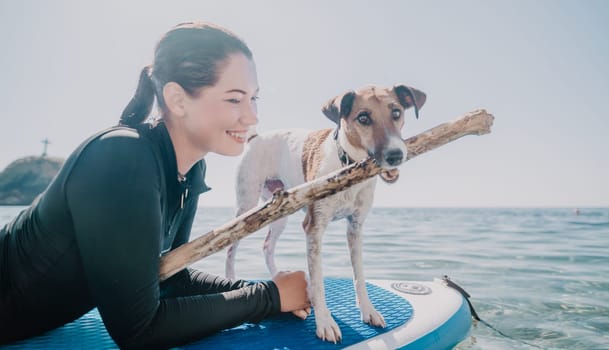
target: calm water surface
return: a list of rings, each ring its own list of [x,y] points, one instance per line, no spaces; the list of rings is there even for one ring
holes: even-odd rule
[[[447,274],[470,293],[475,307],[482,318],[516,340],[505,338],[481,324],[475,324],[469,336],[457,349],[535,349],[523,342],[545,349],[609,349],[609,208],[582,208],[577,216],[572,209],[439,209],[376,208],[372,210],[364,227],[364,265],[367,278],[384,279],[430,280]],[[325,276],[351,277],[351,268],[346,242],[344,220],[331,224],[324,239],[323,254]],[[303,213],[296,213],[290,219],[288,225],[277,246],[277,264],[279,269],[306,269],[304,236],[301,227]],[[258,232],[244,239],[239,248],[236,264],[237,276],[243,278],[268,278],[262,253],[263,232]],[[193,228],[193,236],[198,236],[230,220],[233,214],[232,209],[201,207]],[[221,251],[195,264],[195,268],[223,275],[225,251]],[[0,226],[11,219],[22,207],[0,207]]]

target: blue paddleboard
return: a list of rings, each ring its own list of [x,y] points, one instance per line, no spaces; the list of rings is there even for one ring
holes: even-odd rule
[[[315,336],[315,313],[303,321],[288,313],[267,319],[258,324],[247,323],[186,345],[179,349],[293,349],[398,349],[418,350],[451,349],[466,337],[471,325],[471,314],[467,302],[462,295],[439,280],[424,282],[373,280],[366,282],[371,302],[383,316],[387,324],[387,328],[378,328],[361,323],[359,310],[356,305],[353,283],[350,279],[326,278],[325,283],[327,304],[343,335],[342,342],[337,344],[321,341]],[[84,348],[109,349],[117,348],[105,329],[98,311],[94,309],[74,322],[39,336],[2,347],[2,349],[80,349]]]

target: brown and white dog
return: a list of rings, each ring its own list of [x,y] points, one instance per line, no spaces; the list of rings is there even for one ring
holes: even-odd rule
[[[400,132],[404,124],[404,110],[414,106],[416,117],[427,96],[419,90],[402,85],[391,88],[369,86],[356,91],[349,91],[330,100],[322,109],[324,114],[338,126],[335,130],[327,129],[314,131],[302,130],[278,130],[254,136],[249,142],[238,169],[236,189],[237,195],[237,216],[257,205],[260,198],[267,200],[275,190],[290,188],[324,175],[343,167],[352,162],[374,157],[378,164],[386,170],[380,176],[389,183],[395,182],[399,174],[397,168],[406,157],[407,151]],[[354,277],[354,284],[362,320],[374,326],[385,327],[386,323],[370,302],[365,285],[362,263],[362,226],[372,204],[376,181],[375,177],[307,206],[303,226],[306,235],[309,276],[309,296],[315,310],[316,332],[319,338],[334,342],[341,340],[341,332],[326,306],[321,261],[321,244],[323,234],[329,222],[344,218],[348,221],[347,235]],[[278,272],[273,258],[275,245],[287,222],[287,216],[270,224],[264,247],[267,268],[272,276]],[[226,276],[231,279],[235,278],[234,262],[238,241],[229,249],[226,264]]]

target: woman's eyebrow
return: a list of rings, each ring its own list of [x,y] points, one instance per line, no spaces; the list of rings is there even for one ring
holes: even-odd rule
[[[246,91],[239,89],[232,89],[225,92],[226,93],[230,93],[235,92],[240,93],[246,95],[247,93]],[[256,93],[258,93],[260,89],[258,87],[256,90]]]
[[[242,90],[238,89],[232,89],[227,91],[224,93],[228,93],[237,92],[242,94],[246,94],[246,92]]]

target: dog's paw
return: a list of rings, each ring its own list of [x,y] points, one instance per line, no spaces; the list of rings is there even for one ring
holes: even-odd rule
[[[386,327],[386,323],[382,315],[371,305],[369,307],[361,309],[361,317],[363,322],[369,324],[373,326],[385,328]]]
[[[316,309],[315,315],[316,325],[316,336],[323,340],[335,343],[342,341],[342,334],[339,327],[332,317],[329,311],[323,312],[319,312],[319,315]]]

